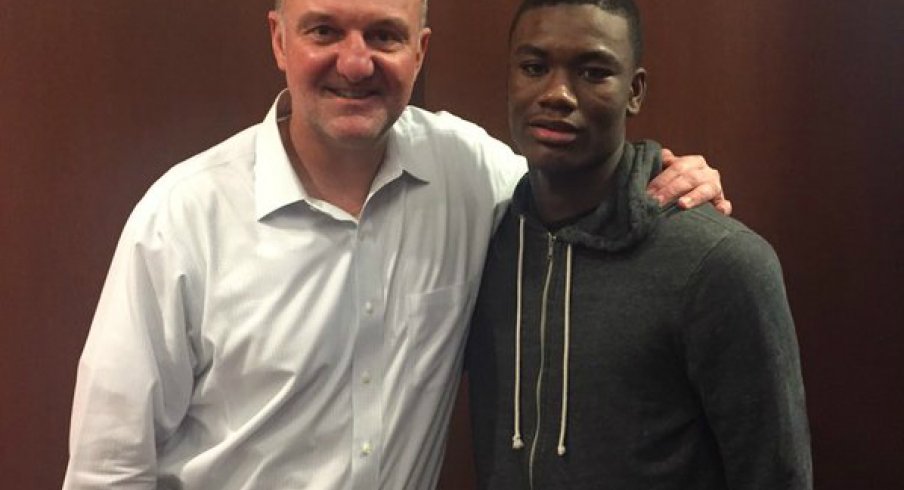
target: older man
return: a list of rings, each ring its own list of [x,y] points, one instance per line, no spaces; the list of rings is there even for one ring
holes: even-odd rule
[[[406,107],[431,34],[424,24],[425,0],[290,0],[279,3],[269,17],[274,55],[288,82],[263,122],[178,165],[156,182],[136,207],[120,238],[80,364],[72,418],[71,457],[64,488],[295,489],[428,489],[435,485],[460,368],[466,327],[493,227],[524,167],[523,160],[478,127],[453,116]],[[708,180],[695,192],[716,198],[719,183]],[[714,174],[704,168],[686,175],[692,182]]]

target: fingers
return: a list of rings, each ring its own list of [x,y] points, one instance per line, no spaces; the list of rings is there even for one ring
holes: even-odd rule
[[[676,179],[673,189],[677,189],[676,194],[678,196],[678,206],[684,209],[689,209],[710,201],[715,205],[721,195],[721,189],[715,185],[709,182],[705,182],[699,185],[694,185],[690,183],[685,179]],[[668,201],[674,200],[674,197]]]
[[[664,166],[668,166],[676,160],[676,156],[674,154],[671,150],[666,148],[661,148],[661,159]]]
[[[668,149],[662,149],[662,155],[663,169],[659,175],[649,184],[649,191],[658,191],[668,187],[671,182],[675,179],[693,177],[692,172],[699,171],[703,169],[709,168],[705,160],[702,156],[697,155],[677,157]]]
[[[724,198],[724,194],[722,199],[716,202],[715,205],[716,209],[721,213],[726,216],[730,216],[733,210],[732,204],[730,200]]]
[[[666,167],[648,186],[648,193],[662,205],[675,200],[680,197],[686,197],[680,204],[692,207],[711,200],[715,201],[722,195],[721,179],[718,171],[708,166],[704,158],[698,155],[680,157],[676,157],[667,150],[663,150],[663,162]]]
[[[658,201],[661,206],[678,199],[678,206],[685,209],[692,208],[706,202],[711,202],[719,212],[727,216],[731,214],[733,209],[732,203],[725,197],[722,186],[720,173],[715,169],[710,167],[702,156],[697,155],[677,157],[669,149],[662,149],[662,157],[664,169],[648,186],[648,194]]]

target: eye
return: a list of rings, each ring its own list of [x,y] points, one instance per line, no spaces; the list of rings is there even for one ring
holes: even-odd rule
[[[538,77],[544,75],[548,70],[546,66],[542,63],[535,61],[527,61],[519,64],[519,68],[522,73],[526,76],[531,77]]]
[[[405,39],[403,35],[391,29],[377,29],[366,33],[366,41],[371,45],[379,49],[390,50],[396,48],[404,43]]]
[[[583,79],[591,83],[601,83],[614,74],[614,72],[610,69],[602,67],[586,66],[579,69],[578,75]]]
[[[312,27],[306,31],[306,34],[316,42],[321,43],[328,43],[336,40],[341,37],[341,33],[338,29],[326,24],[321,24]]]

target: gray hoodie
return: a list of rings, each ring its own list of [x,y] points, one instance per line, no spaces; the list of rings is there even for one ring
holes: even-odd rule
[[[769,244],[739,222],[721,215],[708,204],[686,212],[672,206],[660,210],[644,191],[651,175],[659,170],[659,145],[652,142],[627,145],[614,177],[615,187],[595,211],[551,232],[534,216],[529,180],[523,179],[491,244],[473,320],[467,355],[476,467],[480,489],[811,489],[812,483],[809,438],[797,343],[778,260]]]

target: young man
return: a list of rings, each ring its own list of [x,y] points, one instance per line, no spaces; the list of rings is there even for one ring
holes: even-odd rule
[[[457,118],[406,107],[431,32],[423,24],[425,0],[285,0],[269,15],[273,52],[288,84],[263,122],[178,165],[156,182],[135,208],[120,239],[81,360],[73,409],[67,489],[428,489],[435,485],[462,356],[464,336],[495,218],[524,169],[522,160],[479,128]],[[717,194],[718,182],[706,181],[702,190],[707,200]],[[712,175],[705,170],[691,172],[690,179]]]
[[[515,17],[510,40],[509,106],[512,137],[529,162],[529,172],[517,186],[513,201],[491,243],[469,341],[470,400],[479,488],[495,489],[613,489],[626,490],[807,489],[812,487],[808,430],[796,339],[778,261],[768,243],[744,226],[706,206],[687,211],[659,208],[643,191],[660,164],[660,147],[652,142],[625,144],[625,117],[639,113],[648,75],[640,66],[641,34],[637,9],[631,0],[526,0]]]

